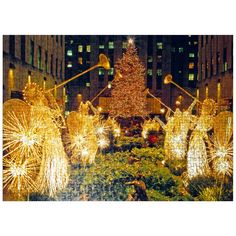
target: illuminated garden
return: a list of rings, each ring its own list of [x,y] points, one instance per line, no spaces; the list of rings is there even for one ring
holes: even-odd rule
[[[192,103],[185,109],[169,107],[146,88],[144,77],[146,72],[138,55],[134,41],[129,39],[127,49],[121,58],[114,65],[115,71],[114,78],[104,89],[111,89],[111,97],[108,116],[104,116],[99,108],[93,104],[94,99],[85,101],[78,95],[78,108],[66,115],[54,97],[55,91],[65,84],[77,79],[85,73],[98,68],[110,69],[110,62],[106,55],[100,54],[98,64],[79,74],[48,90],[29,80],[23,91],[24,100],[16,99],[10,99],[4,102],[3,107],[3,189],[4,200],[17,201],[233,201],[233,113],[228,109],[220,109],[216,101],[209,97],[202,101],[185,90],[175,82],[171,74],[167,74],[164,79],[164,83],[169,86],[175,86],[183,93],[190,97]],[[163,112],[161,116],[150,117],[147,107],[147,95],[160,102]]]

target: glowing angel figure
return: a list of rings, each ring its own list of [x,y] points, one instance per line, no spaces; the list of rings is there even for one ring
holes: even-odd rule
[[[206,144],[205,142],[209,143],[208,135],[207,132],[213,128],[213,120],[216,109],[215,105],[215,101],[211,99],[205,99],[202,105],[202,108],[200,116],[197,121],[196,127],[194,129],[191,135],[189,144],[189,148],[187,154],[187,170],[189,179],[192,179],[194,177],[207,175],[210,173],[210,169],[208,161],[207,153],[206,148]]]
[[[38,173],[39,168],[39,164],[40,163],[36,162],[34,158],[25,158],[27,157],[18,158],[18,153],[13,153],[15,154],[10,157],[4,157],[3,160],[3,186],[4,190],[6,188],[9,192],[16,193],[20,195],[28,194],[30,192],[37,191],[38,189],[36,181],[36,177]]]
[[[214,123],[214,132],[212,140],[213,146],[211,149],[211,161],[213,161],[213,169],[216,174],[220,177],[224,178],[225,175],[230,176],[232,175],[233,169],[233,144],[232,140],[233,130],[233,113],[229,111],[223,111],[218,114],[215,118]]]
[[[118,123],[114,118],[108,117],[108,118],[105,123],[106,127],[108,127],[108,128],[113,134],[115,138],[120,137],[121,133],[121,129],[119,124]]]
[[[158,121],[154,119],[153,120],[151,119],[147,120],[145,120],[142,126],[143,130],[142,131],[142,135],[145,140],[147,137],[148,132],[152,130],[157,131],[159,131],[160,127],[160,125]]]
[[[58,137],[56,130],[52,130],[48,132],[46,137],[42,152],[42,162],[41,164],[37,182],[39,187],[39,192],[47,194],[52,197],[56,195],[57,193],[65,188],[67,184],[69,179],[68,168],[68,163],[66,154],[62,143],[60,137]]]
[[[195,118],[192,114],[193,107],[196,105],[197,100],[194,100],[192,104],[189,106],[187,110],[177,114],[176,116],[175,114],[175,123],[176,123],[173,131],[173,135],[171,141],[172,146],[171,149],[172,155],[177,159],[184,159],[187,149],[187,135],[190,128],[193,124],[194,122],[194,118]]]
[[[71,112],[68,116],[66,121],[67,123],[69,134],[69,139],[70,145],[68,145],[68,149],[70,150],[72,154],[71,159],[73,163],[80,161],[85,165],[87,163],[93,163],[97,152],[99,143],[98,144],[98,139],[96,133],[98,127],[99,121],[99,115],[95,114],[96,115],[89,115],[89,110],[91,107],[91,103],[87,102],[85,103],[81,102],[77,112]],[[99,132],[104,132],[100,126]]]
[[[175,146],[173,146],[173,142],[178,143],[181,141],[179,135],[178,137],[175,133],[174,135],[174,130],[176,129],[176,125],[179,125],[179,121],[181,117],[182,114],[180,110],[177,108],[173,116],[170,116],[170,111],[169,109],[166,115],[166,117],[167,122],[165,125],[158,117],[156,118],[159,123],[165,132],[165,136],[164,145],[165,155],[166,159],[171,159],[175,158],[176,152],[178,155],[178,152],[176,150]]]

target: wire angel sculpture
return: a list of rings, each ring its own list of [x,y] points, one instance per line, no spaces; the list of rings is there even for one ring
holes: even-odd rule
[[[65,187],[68,181],[68,168],[67,157],[64,150],[61,138],[61,128],[64,127],[64,119],[62,113],[53,96],[43,90],[36,83],[28,83],[23,92],[25,102],[18,99],[10,99],[4,103],[3,141],[4,145],[4,163],[3,168],[8,171],[17,170],[16,172],[11,172],[14,178],[5,185],[6,188],[12,192],[21,192],[22,188],[18,187],[26,182],[24,179],[32,178],[31,179],[28,189],[26,186],[28,193],[33,191],[48,194],[53,197],[59,189],[60,190]],[[57,155],[51,150],[60,150]],[[4,180],[8,179],[7,174],[3,176]],[[60,174],[63,181],[57,179]],[[56,142],[52,142],[52,137],[57,140]],[[16,186],[15,181],[16,177],[18,180]],[[61,169],[65,170],[62,175]],[[28,167],[30,162],[30,168],[26,168]],[[12,164],[12,168],[8,166]]]
[[[207,149],[206,142],[210,147],[210,143],[209,138],[207,132],[211,130],[213,127],[214,117],[216,110],[216,104],[214,100],[210,99],[205,99],[202,105],[201,113],[196,122],[196,125],[193,130],[190,137],[189,146],[187,154],[187,168],[188,178],[191,179],[198,176],[206,176],[210,174],[210,169],[208,161]]]
[[[165,155],[166,159],[174,159],[183,160],[186,155],[187,147],[187,135],[190,128],[191,127],[194,116],[192,116],[192,110],[196,103],[196,99],[194,101],[189,107],[186,111],[182,112],[177,108],[173,116],[170,116],[170,111],[169,109],[166,115],[166,117],[167,122],[165,125],[158,117],[157,119],[165,132],[165,138],[164,143]]]

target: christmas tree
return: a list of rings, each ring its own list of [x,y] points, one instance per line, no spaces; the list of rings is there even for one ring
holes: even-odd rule
[[[110,115],[114,117],[115,116],[125,117],[126,118],[136,116],[147,116],[147,102],[146,95],[144,91],[146,89],[144,76],[145,74],[145,69],[140,60],[138,56],[137,50],[134,44],[133,40],[129,39],[127,47],[127,51],[124,53],[122,58],[118,60],[115,66],[116,73],[120,74],[122,76],[116,76],[112,84],[111,98],[110,109]]]

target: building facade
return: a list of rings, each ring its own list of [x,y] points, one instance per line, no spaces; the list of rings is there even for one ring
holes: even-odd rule
[[[218,102],[218,105],[225,105],[232,106],[233,98],[233,35],[203,35],[199,37],[199,45],[198,49],[199,53],[198,70],[199,72],[197,84],[197,95],[201,101],[207,98],[211,98]]]
[[[64,36],[52,35],[4,35],[3,38],[3,100],[5,101],[11,98],[18,98],[22,99],[22,91],[29,80],[36,83],[41,87],[45,89],[53,88],[55,84],[59,84],[64,81],[65,69],[65,41]],[[54,94],[60,104],[65,100],[65,91],[63,92],[63,88],[60,88]]]
[[[138,50],[139,56],[146,70],[146,77],[145,75],[146,85],[152,94],[159,98],[167,105],[171,107],[175,106],[175,101],[180,93],[178,89],[170,84],[164,85],[164,77],[168,74],[173,74],[173,79],[181,83],[181,85],[192,91],[195,88],[197,76],[197,60],[198,40],[197,36],[182,36],[142,35],[133,36],[135,44]],[[96,96],[114,77],[114,65],[119,58],[121,58],[126,49],[128,36],[118,35],[103,35],[97,36],[93,35],[85,36],[66,36],[66,78],[69,78],[87,69],[96,64],[100,53],[104,53],[109,58],[111,66],[110,70],[106,71],[102,68],[94,70],[84,75],[68,85],[68,89],[69,102],[68,110],[74,110],[77,106],[76,97],[78,93],[82,94],[84,100],[90,100]],[[106,90],[93,104],[98,105],[106,106],[109,102],[110,90]],[[154,99],[148,96],[148,103],[149,109],[155,114],[160,112],[160,104]],[[184,100],[189,105],[189,97]],[[176,97],[171,95],[176,93]],[[181,74],[178,73],[181,69]]]

